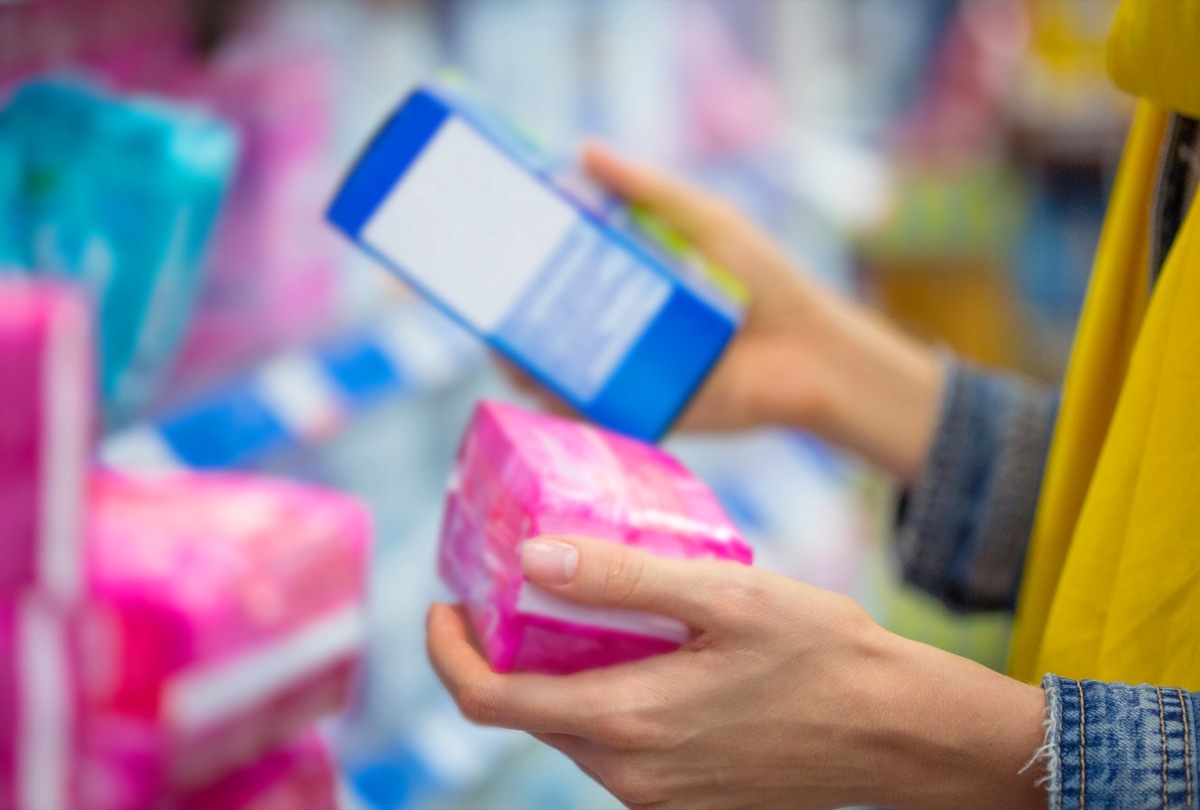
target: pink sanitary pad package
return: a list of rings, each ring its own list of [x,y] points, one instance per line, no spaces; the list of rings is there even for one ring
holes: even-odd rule
[[[86,307],[75,291],[58,284],[5,279],[0,272],[0,388],[5,402],[0,410],[0,600],[28,590],[39,591],[62,604],[73,603],[78,595],[81,517],[93,398],[90,321]]]
[[[161,803],[163,810],[315,810],[336,810],[339,806],[337,768],[326,743],[318,732],[310,731],[253,763],[204,788],[176,796]]]
[[[42,808],[71,808],[77,806],[80,785],[76,767],[81,698],[79,684],[80,666],[78,622],[68,620],[61,608],[33,595],[17,599],[0,600],[0,810],[38,810]]]
[[[750,564],[752,553],[707,487],[659,448],[582,424],[487,401],[478,407],[463,440],[447,501],[439,558],[441,576],[465,606],[494,669],[565,673],[632,660],[673,649],[688,638],[687,627],[669,618],[631,611],[598,609],[571,604],[526,582],[520,562],[520,544],[524,539],[547,534],[588,536],[623,543],[660,556],[682,559],[716,559]]]
[[[91,695],[88,752],[98,763],[96,792],[118,797],[107,805],[132,804],[137,797],[169,789],[206,784],[278,746],[347,700],[364,636],[366,567],[370,530],[365,510],[347,497],[311,487],[235,475],[190,475],[138,480],[105,473],[93,480],[87,569],[93,610],[103,643],[103,684]]]

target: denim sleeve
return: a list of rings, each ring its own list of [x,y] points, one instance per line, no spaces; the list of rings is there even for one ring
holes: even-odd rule
[[[1200,775],[1196,747],[1196,716],[1200,709],[1200,696],[1178,688],[1071,680],[1047,674],[1042,684],[1047,696],[1048,716],[1043,753],[1051,810],[1109,808],[1136,810],[1143,808],[1192,808],[1200,806]]]
[[[901,501],[896,546],[904,579],[958,610],[1012,609],[1015,602],[1058,401],[1057,391],[1043,389],[1012,376],[986,372],[951,357],[948,367],[939,425],[921,477]]]

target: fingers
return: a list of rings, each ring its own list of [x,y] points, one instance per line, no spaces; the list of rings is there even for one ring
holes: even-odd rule
[[[608,698],[602,679],[591,673],[560,677],[526,674],[497,675],[474,643],[467,614],[462,608],[434,603],[427,616],[427,644],[429,657],[439,677],[465,716],[474,723],[545,733],[562,732],[585,735],[593,732]]]
[[[645,611],[676,619],[696,630],[712,630],[720,625],[724,604],[735,589],[750,588],[753,570],[743,566],[705,561],[683,561],[660,558],[615,542],[581,538],[542,537],[525,541],[522,547],[522,562],[525,574],[533,582],[557,595],[582,604]]]
[[[696,186],[644,165],[621,157],[610,149],[597,143],[589,143],[582,149],[582,160],[588,173],[611,191],[632,203],[647,207],[677,230],[689,241],[702,250],[709,246],[721,231],[728,228],[732,219],[727,206],[718,198]]]

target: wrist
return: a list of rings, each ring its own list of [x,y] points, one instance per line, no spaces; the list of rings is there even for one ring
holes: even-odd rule
[[[855,302],[833,298],[815,309],[807,328],[810,344],[818,347],[814,372],[816,394],[808,417],[809,428],[828,441],[852,451],[909,484],[917,480],[936,432],[945,380],[945,367],[935,352]]]
[[[1046,806],[1046,792],[1038,783],[1043,774],[1040,765],[1033,761],[1043,741],[1046,697],[1040,688],[1021,683],[966,659],[896,636],[889,636],[874,670],[869,713],[878,720],[864,749],[872,752],[872,773],[876,775],[873,794],[864,798],[871,803],[897,808],[1036,808]]]

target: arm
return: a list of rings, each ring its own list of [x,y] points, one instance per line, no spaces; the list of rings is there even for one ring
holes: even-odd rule
[[[699,251],[743,280],[752,296],[744,325],[684,416],[681,428],[729,429],[769,424],[802,428],[859,455],[896,476],[910,491],[897,542],[906,578],[953,606],[972,609],[1010,607],[1020,575],[1056,406],[1055,396],[1013,379],[986,373],[953,360],[948,363],[867,309],[827,289],[796,267],[771,239],[733,209],[703,191],[592,146],[583,153],[589,173],[615,193],[650,209],[685,236]]]
[[[680,421],[682,429],[731,430],[767,424],[805,429],[868,460],[909,484],[917,477],[934,432],[943,382],[943,367],[933,351],[909,337],[866,308],[829,290],[795,265],[791,258],[766,234],[723,201],[698,188],[641,165],[629,162],[596,145],[583,151],[584,166],[595,179],[616,194],[657,214],[710,260],[737,276],[748,288],[751,299],[743,325]]]
[[[946,358],[946,383],[937,430],[922,472],[902,500],[896,545],[905,579],[957,609],[1013,609],[1057,409],[1057,394],[1012,377],[983,371],[953,358]]]

